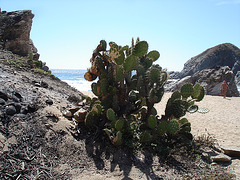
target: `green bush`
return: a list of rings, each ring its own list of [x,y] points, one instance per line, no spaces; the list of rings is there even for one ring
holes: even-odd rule
[[[195,113],[198,109],[194,102],[203,100],[205,92],[203,87],[198,84],[194,86],[191,84],[186,84],[182,86],[181,90],[173,93],[166,106],[165,115],[158,116],[154,104],[159,103],[163,97],[164,91],[164,86],[168,78],[167,72],[158,65],[153,63],[160,57],[159,51],[152,51],[148,52],[148,42],[137,40],[136,44],[132,40],[132,46],[120,46],[113,42],[109,42],[110,48],[108,51],[106,41],[102,40],[93,53],[91,60],[92,66],[84,76],[87,81],[92,81],[98,78],[97,82],[92,82],[92,91],[97,97],[90,100],[90,108],[87,114],[83,119],[86,125],[91,128],[98,127],[104,130],[114,145],[118,146],[124,143],[130,142],[144,144],[158,144],[158,141],[162,139],[176,138],[192,140],[191,129],[191,125],[186,118],[181,118],[188,112]]]

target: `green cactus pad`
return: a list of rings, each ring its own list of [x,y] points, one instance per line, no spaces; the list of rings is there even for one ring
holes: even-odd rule
[[[188,102],[187,102],[183,100],[176,100],[172,102],[171,105],[167,106],[165,112],[166,116],[170,117],[172,115],[177,118],[179,118],[185,115],[188,108]]]
[[[196,105],[192,105],[186,110],[191,113],[196,113],[194,112],[198,111],[198,106]]]
[[[124,70],[122,66],[117,66],[116,73],[116,80],[119,82],[123,80],[124,78]]]
[[[182,86],[180,91],[183,98],[187,98],[191,96],[193,92],[193,85],[189,83],[185,84]]]
[[[115,121],[116,120],[115,115],[115,113],[113,109],[110,108],[108,109],[106,114],[108,119],[111,121]]]
[[[120,146],[122,143],[122,133],[119,131],[118,131],[115,138],[113,139],[112,143],[116,146]]]
[[[180,132],[182,133],[191,132],[191,124],[188,122],[184,124],[180,127]]]
[[[124,119],[122,118],[120,118],[120,119],[116,121],[115,126],[115,127],[117,131],[121,131],[123,127],[124,123]]]
[[[162,135],[166,133],[167,129],[167,122],[165,121],[161,121],[158,126],[157,131],[159,135]]]
[[[153,60],[152,59],[147,57],[148,58],[145,58],[144,62],[142,64],[144,65],[145,69],[147,69],[151,67],[153,63]]]
[[[105,51],[107,47],[107,44],[105,40],[101,40],[100,43],[102,46]]]
[[[155,116],[151,115],[150,115],[148,119],[148,124],[149,128],[154,129],[155,128],[157,124],[157,120]]]
[[[97,117],[95,117],[96,113],[95,111],[90,111],[86,116],[85,121],[85,125],[89,127],[92,127],[96,120],[95,118]]]
[[[201,86],[201,90],[199,96],[196,98],[198,103],[200,101],[203,99],[205,95],[205,91],[204,87]]]
[[[148,43],[145,41],[139,41],[135,46],[133,50],[133,55],[140,57],[142,57],[147,54],[148,48]]]
[[[129,72],[133,70],[137,70],[139,62],[139,59],[135,56],[131,56],[133,55],[129,56],[125,59],[123,66],[124,66],[124,70],[127,72]]]
[[[175,91],[171,96],[171,98],[173,101],[177,99],[181,99],[181,93],[179,91]]]
[[[103,79],[102,79],[98,82],[100,82],[101,90],[103,96],[107,96],[106,95],[108,92],[109,83],[107,79],[105,78]]]
[[[159,69],[155,68],[151,68],[148,72],[148,78],[151,83],[155,83],[159,82],[160,78],[161,71]]]
[[[170,120],[170,121],[167,126],[167,131],[171,134],[175,134],[179,129],[180,128],[179,125],[178,121],[174,119]]]
[[[154,62],[155,61],[160,57],[160,53],[158,51],[154,50],[155,51],[150,51],[147,55],[147,57],[151,58]]]
[[[153,107],[151,113],[152,115],[157,116],[157,112],[156,108]]]
[[[140,135],[140,141],[143,143],[149,142],[151,140],[151,136],[149,132],[145,131]]]
[[[102,113],[102,106],[99,104],[95,104],[92,109],[92,111],[95,111],[98,115]]]
[[[179,120],[179,123],[182,125],[189,122],[187,119],[188,118],[181,118],[183,119]]]
[[[92,83],[91,85],[92,91],[96,96],[100,96],[100,91],[99,93],[100,86],[99,88],[97,83]]]

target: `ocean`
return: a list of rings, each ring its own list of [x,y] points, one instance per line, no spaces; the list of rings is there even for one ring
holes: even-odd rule
[[[53,75],[54,75],[63,81],[67,83],[71,86],[79,90],[80,91],[91,91],[91,86],[92,82],[87,81],[84,79],[84,75],[87,70],[85,69],[51,69]],[[240,91],[240,86],[237,86],[239,93]]]
[[[53,75],[54,75],[60,79],[61,80],[67,83],[71,86],[79,90],[80,91],[91,91],[91,86],[92,82],[87,81],[84,79],[84,75],[87,70],[85,69],[51,69]]]

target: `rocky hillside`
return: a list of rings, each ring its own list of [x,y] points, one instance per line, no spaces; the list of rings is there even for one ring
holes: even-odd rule
[[[202,53],[192,58],[185,63],[183,69],[180,73],[180,78],[193,75],[194,73],[199,72],[204,69],[209,69],[217,67],[225,66],[229,66],[232,71],[237,75],[237,71],[240,71],[240,49],[232,44],[228,43],[224,43],[226,44],[221,44],[209,49],[208,49]]]

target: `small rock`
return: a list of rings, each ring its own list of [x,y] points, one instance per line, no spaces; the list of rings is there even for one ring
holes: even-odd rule
[[[6,110],[6,114],[9,115],[13,115],[17,113],[15,112],[17,112],[15,107],[11,105],[9,106],[7,106],[5,110]]]
[[[221,147],[221,148],[224,152],[226,155],[233,157],[240,157],[240,149],[232,147]]]
[[[50,127],[51,129],[51,125],[47,123],[46,125],[45,123],[45,127],[49,129]]]
[[[37,111],[38,108],[36,104],[35,103],[32,103],[28,104],[28,108],[27,106],[28,112],[30,112],[31,113]]]
[[[40,86],[44,88],[48,88],[48,84],[46,82],[42,81],[40,82]]]
[[[80,109],[76,112],[74,114],[74,118],[79,122],[83,122],[87,113],[87,110],[86,110],[82,108]]]
[[[18,92],[14,92],[14,94],[17,98],[21,100],[22,98],[22,97]]]
[[[16,108],[16,112],[19,113],[21,109],[21,104],[19,103],[15,103],[12,105]]]
[[[5,100],[6,102],[8,99],[8,98],[7,94],[1,91],[0,92],[0,98]]]
[[[230,162],[231,161],[231,157],[228,156],[223,154],[220,154],[216,156],[212,156],[211,158],[213,162]]]
[[[46,102],[46,104],[52,105],[53,103],[54,102],[50,99],[47,99]]]
[[[5,105],[6,101],[4,99],[0,98],[0,105]]]
[[[61,113],[65,116],[68,117],[72,117],[72,115],[71,111],[67,110],[65,110]]]
[[[35,83],[34,85],[38,87],[41,87],[40,83]]]
[[[20,113],[23,114],[27,114],[28,113],[28,109],[26,107],[22,107]]]
[[[73,114],[79,110],[81,108],[79,107],[73,107],[69,109],[68,110]]]

